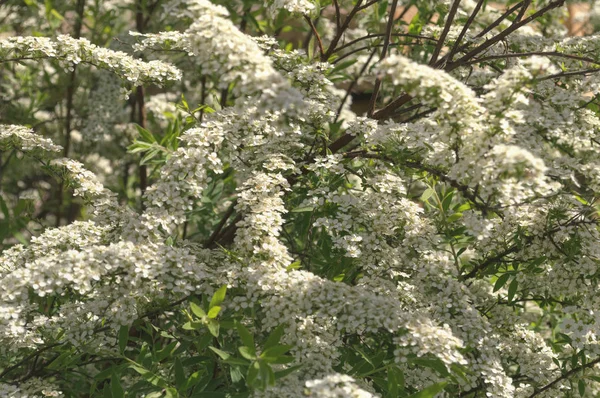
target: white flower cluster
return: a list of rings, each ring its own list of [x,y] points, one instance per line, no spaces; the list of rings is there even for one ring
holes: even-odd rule
[[[175,81],[181,79],[181,72],[172,65],[158,61],[145,62],[134,58],[123,52],[115,51],[96,46],[86,39],[76,39],[66,35],[60,35],[55,40],[44,37],[23,37],[19,36],[0,39],[0,58],[4,61],[14,60],[14,61],[50,58],[57,59],[65,69],[72,69],[74,65],[81,63],[87,63],[113,72],[126,81],[138,86],[147,83],[161,84],[167,81]]]
[[[282,228],[283,221],[282,216],[286,211],[281,198],[285,190],[289,190],[289,184],[281,174],[275,174],[255,173],[247,180],[241,188],[236,209],[247,216],[237,224],[239,229],[235,239],[236,246],[243,252],[257,257],[262,260],[259,266],[281,268],[286,267],[291,261],[287,249],[278,238]]]
[[[228,12],[224,7],[215,5],[207,0],[195,0],[188,6],[195,16],[191,26],[185,32],[163,32],[156,34],[140,34],[132,31],[130,34],[141,37],[141,41],[133,47],[137,50],[141,51],[148,48],[163,48],[171,50],[181,50],[187,53],[201,69],[203,75],[213,75],[218,76],[218,88],[223,89],[227,88],[231,82],[236,82],[235,91],[246,94],[255,93],[264,90],[271,90],[284,83],[282,77],[273,69],[271,61],[265,57],[256,42],[242,32],[227,18]]]
[[[332,374],[320,379],[310,380],[306,382],[307,393],[306,395],[310,397],[329,398],[373,398],[378,396],[363,390],[357,385],[352,377],[340,374]]]
[[[293,13],[308,14],[315,9],[315,5],[312,0],[270,0],[269,11],[272,15],[276,15],[278,11],[283,9],[289,12]]]
[[[178,148],[176,152],[172,154],[167,163],[161,170],[161,179],[147,190],[145,198],[148,208],[142,217],[148,228],[153,229],[160,226],[166,231],[170,231],[186,219],[185,212],[190,209],[194,199],[199,199],[206,185],[209,181],[208,171],[211,170],[215,173],[221,173],[222,164],[217,153],[223,141],[223,132],[219,129],[219,125],[209,122],[205,122],[199,127],[191,129],[185,132],[181,139],[187,146]]]
[[[17,148],[26,152],[30,152],[36,150],[36,149],[45,152],[60,152],[62,147],[53,143],[51,140],[34,133],[32,129],[16,125],[0,125],[0,149],[5,150],[9,148]]]
[[[63,168],[68,172],[70,179],[77,185],[73,193],[77,196],[83,196],[88,195],[91,197],[95,197],[107,194],[107,192],[101,183],[98,182],[95,175],[91,172],[83,167],[83,164],[74,160],[67,158],[59,158],[51,161],[51,165],[59,168]]]

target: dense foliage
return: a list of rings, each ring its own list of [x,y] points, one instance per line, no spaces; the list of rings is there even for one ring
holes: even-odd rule
[[[524,397],[600,396],[600,202],[600,35],[595,35],[600,9],[594,0],[576,6],[563,0],[169,0],[0,0],[0,396],[5,397]]]

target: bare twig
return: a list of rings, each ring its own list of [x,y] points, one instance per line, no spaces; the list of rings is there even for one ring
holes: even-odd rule
[[[341,27],[341,15],[340,8],[338,0],[333,0],[333,2],[335,9],[336,24],[336,28],[339,30]]]
[[[489,39],[466,54],[458,60],[449,64],[446,70],[450,71],[453,70],[467,62],[481,52],[502,40],[521,27],[528,24],[545,13],[564,4],[566,0],[557,0],[550,3],[549,4],[533,14],[519,22],[512,25],[497,35]]]
[[[213,246],[226,223],[233,213],[235,208],[236,200],[230,206],[217,225],[215,229],[207,241],[205,242],[204,247],[209,248]]]
[[[448,54],[447,59],[452,62],[452,57],[457,53],[460,43],[461,42],[472,23],[479,12],[483,4],[487,0],[479,0],[460,33],[456,40],[454,45]]]
[[[429,65],[432,66],[435,64],[442,49],[457,12],[461,0],[454,0],[451,7],[446,20],[444,27],[437,44],[432,55]]]
[[[394,23],[394,17],[398,2],[398,0],[393,0],[391,7],[387,25],[386,30],[386,34],[383,46],[380,57],[381,62],[387,55],[387,54],[391,39],[391,35]],[[373,92],[370,99],[367,115],[369,118],[373,114],[375,107],[381,84],[381,80],[378,76],[375,81]]]
[[[373,50],[357,75],[350,84],[338,108],[335,119],[334,120],[334,124],[339,119],[340,115],[345,103],[350,95],[353,89],[362,75],[363,75],[371,61],[376,53],[376,49]]]
[[[596,359],[586,363],[580,366],[573,368],[548,384],[541,388],[537,390],[528,397],[533,398],[541,394],[551,388],[558,383],[585,369],[592,367],[599,363],[600,363],[600,357],[596,358]]]
[[[336,34],[332,40],[326,52],[321,56],[321,60],[325,61],[335,52],[337,44],[344,34],[346,30],[349,26],[351,21],[356,14],[356,13],[360,11],[360,7],[362,3],[362,0],[358,0],[356,4],[345,19],[342,25],[339,29],[336,29]]]
[[[532,0],[525,0],[521,8],[514,21],[513,20],[513,24],[515,24],[521,21],[522,17],[524,16],[526,11],[530,5]]]
[[[304,19],[307,21],[310,26],[313,33],[317,41],[321,57],[323,57],[325,53],[322,41],[320,36],[313,22],[308,15],[303,15]]]

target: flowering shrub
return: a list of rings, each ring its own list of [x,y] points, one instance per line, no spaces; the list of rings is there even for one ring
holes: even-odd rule
[[[224,0],[32,1],[0,0],[0,387],[1,397],[531,397],[600,396],[600,231],[597,224],[600,214],[600,42],[595,1],[575,6],[563,0],[488,1],[484,0]]]

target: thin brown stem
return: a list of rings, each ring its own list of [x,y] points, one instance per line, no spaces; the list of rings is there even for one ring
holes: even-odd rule
[[[385,32],[380,34],[369,34],[351,41],[341,46],[334,51],[337,52],[341,51],[361,41],[370,39],[371,38],[383,37],[387,35]],[[391,36],[396,37],[405,37],[419,39],[427,40],[437,42],[437,39],[427,36],[418,35],[402,33],[391,33]]]
[[[136,90],[137,119],[137,123],[143,128],[146,128],[147,122],[146,118],[145,99],[145,95],[143,86],[138,86]],[[144,9],[143,4],[144,0],[137,0],[136,9],[136,28],[138,32],[143,33],[148,22],[150,14],[148,14],[148,18],[144,19]],[[142,195],[145,193],[148,185],[147,167],[144,165],[140,165],[138,171],[140,188]]]
[[[345,104],[352,91],[360,78],[365,72],[368,66],[376,53],[376,49],[373,50],[357,75],[350,84],[338,108],[334,122],[335,124],[339,118]]]
[[[65,126],[63,150],[63,157],[69,157],[71,146],[72,118],[73,118],[73,102],[76,85],[77,69],[77,65],[73,65],[72,68],[67,85],[66,111],[65,118]],[[78,0],[76,7],[77,16],[74,27],[73,37],[77,39],[81,38],[85,6],[85,0]],[[58,227],[61,223],[64,198],[64,186],[61,182],[58,189],[57,196],[58,202],[55,226]]]
[[[528,24],[549,11],[555,8],[562,6],[566,0],[557,0],[550,3],[549,4],[533,14],[519,22],[512,25],[497,35],[489,39],[466,54],[455,62],[450,63],[446,69],[448,71],[453,70],[463,65],[475,56],[488,48],[502,40],[521,27]]]
[[[469,61],[464,65],[469,65],[477,63],[484,62],[497,59],[502,59],[520,57],[525,57],[538,55],[541,56],[551,56],[571,59],[578,60],[595,64],[600,65],[600,62],[593,59],[594,58],[585,57],[569,54],[553,51],[534,51],[536,52],[517,53],[513,53],[494,55],[477,58]]]
[[[594,360],[586,363],[583,365],[573,368],[548,384],[541,388],[537,390],[528,397],[533,398],[543,393],[551,388],[558,383],[585,369],[592,367],[599,363],[600,363],[600,356]]]
[[[235,210],[235,206],[237,201],[234,201],[230,206],[217,225],[215,229],[207,241],[205,242],[204,247],[209,248],[213,247],[215,243],[227,221],[231,216]]]
[[[305,15],[303,16],[311,28],[312,31],[317,41],[321,57],[323,57],[325,53],[325,52],[321,38],[313,22],[310,18],[309,16]]]
[[[444,27],[437,44],[432,55],[429,65],[431,66],[435,64],[442,49],[444,45],[446,38],[453,23],[461,0],[454,0],[451,7],[446,20]]]
[[[524,16],[526,11],[529,7],[532,1],[533,0],[525,0],[514,21],[513,20],[513,24],[520,22],[523,17]]]
[[[380,57],[380,61],[384,60],[387,55],[388,50],[391,40],[391,36],[394,23],[394,16],[397,8],[398,0],[393,0],[391,7],[387,25],[386,29],[386,33],[383,46]],[[381,80],[378,76],[375,81],[373,92],[370,99],[369,106],[367,113],[368,117],[372,116],[374,111],[377,99],[381,85]]]
[[[341,27],[341,13],[339,4],[338,0],[333,0],[334,7],[335,9],[336,27],[339,30]]]
[[[479,0],[460,33],[456,40],[454,45],[448,54],[447,59],[452,62],[452,58],[458,51],[460,43],[466,34],[466,33],[478,14],[483,5],[486,0]]]
[[[588,69],[568,72],[561,72],[556,74],[545,76],[541,78],[538,79],[538,81],[541,81],[553,79],[565,77],[582,76],[588,75],[589,74],[596,73],[600,72],[600,68],[590,68],[592,69]]]
[[[327,61],[331,55],[336,51],[336,47],[340,40],[343,36],[345,32],[356,13],[360,11],[360,7],[362,3],[362,0],[358,0],[356,4],[349,14],[345,19],[341,27],[336,30],[336,34],[332,40],[327,50],[321,57],[321,61]]]

